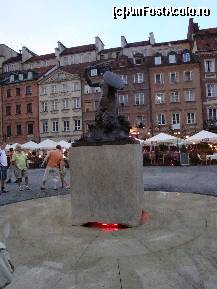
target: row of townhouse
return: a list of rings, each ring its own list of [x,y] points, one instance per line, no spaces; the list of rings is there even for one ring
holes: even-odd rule
[[[8,142],[24,142],[31,140],[39,141],[47,138],[73,140],[78,138],[88,130],[88,125],[94,122],[95,112],[100,101],[101,91],[100,87],[92,88],[87,85],[83,76],[86,68],[105,62],[111,66],[113,71],[121,76],[125,84],[124,89],[117,92],[117,98],[119,105],[119,113],[126,116],[132,125],[132,132],[138,134],[143,138],[153,135],[161,131],[186,136],[205,128],[215,131],[217,127],[217,76],[216,72],[217,62],[217,28],[199,29],[198,24],[189,19],[187,39],[160,43],[156,43],[152,32],[149,36],[149,40],[140,42],[128,43],[125,37],[121,36],[121,46],[109,49],[104,49],[104,45],[99,37],[95,37],[95,43],[76,47],[66,48],[60,41],[54,53],[43,55],[36,55],[24,46],[20,53],[8,55],[0,64],[1,68],[0,80],[1,84],[0,89],[1,96],[2,124],[0,131],[1,137]]]

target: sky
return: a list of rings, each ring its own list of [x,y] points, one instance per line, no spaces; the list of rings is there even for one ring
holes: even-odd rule
[[[125,6],[140,7],[158,7],[162,6],[183,7],[188,6],[196,8],[201,7],[205,7],[209,8],[211,12],[211,16],[204,16],[194,17],[194,22],[198,22],[201,29],[212,27],[217,27],[217,0],[154,0],[133,0],[129,1],[125,0],[61,0],[14,0],[12,1],[0,0],[0,43],[4,43],[17,51],[23,46],[26,46],[35,53],[40,54],[53,53],[58,41],[60,41],[67,47],[77,46],[87,44],[94,43],[95,36],[99,36],[107,48],[120,46],[121,42],[121,35],[125,36],[128,42],[132,42],[148,40],[149,32],[154,32],[155,40],[159,42],[182,39],[186,38],[189,17],[185,16],[130,16],[126,19],[114,19],[112,11],[113,7],[122,8]]]

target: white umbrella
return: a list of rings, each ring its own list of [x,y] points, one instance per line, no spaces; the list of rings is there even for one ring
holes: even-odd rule
[[[22,149],[26,149],[33,150],[38,149],[38,144],[32,141],[30,141],[22,145]]]
[[[43,141],[38,144],[38,148],[44,150],[42,149],[46,150],[53,149],[56,147],[57,143],[55,141],[48,139],[47,139]]]
[[[217,134],[204,130],[203,130],[199,132],[190,137],[184,141],[185,144],[196,143],[194,144],[202,142],[213,143],[217,143]]]
[[[6,152],[7,151],[11,148],[15,149],[17,145],[21,145],[19,143],[16,143],[12,144],[7,144],[5,148]]]
[[[61,146],[62,148],[69,149],[71,146],[71,144],[63,140],[62,140],[57,143],[57,144]]]
[[[148,145],[157,144],[161,144],[165,143],[169,144],[169,143],[173,144],[177,144],[178,140],[179,142],[178,138],[175,137],[168,134],[163,133],[159,133],[158,135],[153,136],[153,137],[148,139],[144,141],[144,144]]]

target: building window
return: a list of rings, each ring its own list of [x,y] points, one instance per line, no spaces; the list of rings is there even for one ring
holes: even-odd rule
[[[177,72],[172,72],[168,75],[170,75],[170,82],[172,83],[176,83],[178,79],[178,75]]]
[[[32,113],[32,103],[28,103],[27,106],[27,113]]]
[[[119,103],[121,106],[125,106],[128,105],[128,95],[119,95]]]
[[[169,63],[171,64],[176,63],[176,54],[169,54]]]
[[[72,91],[80,91],[80,86],[79,82],[76,82],[72,83]]]
[[[155,74],[155,83],[158,84],[163,84],[164,82],[164,80],[163,73],[157,73],[159,74]]]
[[[33,74],[30,70],[27,75],[28,80],[31,80],[33,78]]]
[[[205,66],[205,71],[206,73],[210,73],[215,72],[215,60],[214,59],[210,59],[208,60],[204,60]]]
[[[54,120],[56,121],[52,121],[52,131],[54,132],[58,132],[59,130],[59,124],[58,120]]]
[[[63,65],[68,65],[68,57],[64,57],[63,60]]]
[[[62,92],[67,92],[67,84],[62,84]]]
[[[57,93],[57,89],[56,85],[52,85],[51,88],[51,92],[53,93]]]
[[[79,118],[78,120],[74,120],[75,130],[76,131],[82,130],[81,129],[81,122]]]
[[[193,90],[192,89],[188,89],[186,90],[185,91],[185,100],[188,101],[194,101],[195,100],[194,97]]]
[[[209,108],[208,111],[208,119],[211,120],[216,121],[217,119],[217,108]]]
[[[101,92],[101,88],[99,87],[90,87],[89,85],[85,85],[84,88],[84,92],[85,94],[94,93]]]
[[[64,120],[63,123],[63,130],[64,132],[69,131],[69,120]]]
[[[144,105],[144,93],[136,93],[135,96],[135,105]]]
[[[172,124],[180,124],[180,114],[178,113],[173,113],[172,116]]]
[[[192,79],[192,71],[184,71],[184,78],[183,76],[184,80],[185,81],[191,81]]]
[[[144,81],[144,77],[143,73],[136,73],[134,76],[134,83],[143,83]]]
[[[128,84],[128,79],[127,75],[120,75],[121,78],[124,84]]]
[[[74,98],[72,99],[73,105],[73,109],[79,109],[81,106],[80,98]]]
[[[12,133],[12,131],[11,126],[7,126],[7,137],[11,137]]]
[[[16,105],[16,114],[21,114],[21,105]]]
[[[160,125],[165,125],[166,121],[165,120],[165,114],[161,113],[158,113],[157,116],[157,124]]]
[[[16,88],[16,96],[20,96],[20,88]]]
[[[26,95],[31,95],[32,93],[32,87],[30,86],[26,86]]]
[[[16,126],[16,131],[17,135],[21,135],[22,133],[22,128],[20,124]]]
[[[194,124],[195,122],[195,113],[187,113],[187,124]]]
[[[11,106],[6,106],[6,116],[12,115],[11,114]]]
[[[64,110],[69,109],[69,99],[64,99],[63,102],[63,108]]]
[[[172,92],[171,93],[171,102],[179,102],[180,100],[179,92],[178,91],[174,91]]]
[[[207,84],[207,97],[217,97],[217,84]]]
[[[48,112],[48,103],[49,102],[46,101],[42,102],[42,112]]]
[[[53,102],[52,100],[52,111],[57,111],[58,109],[58,100],[54,100]]]
[[[192,61],[191,60],[190,53],[189,52],[185,52],[182,56],[182,59],[184,63]]]
[[[42,87],[41,90],[41,95],[46,95],[47,94],[46,87]]]
[[[47,133],[48,131],[48,121],[46,120],[45,119],[42,123],[42,129],[43,133]]]
[[[142,116],[137,116],[136,119],[136,127],[139,128],[143,128],[144,126],[144,117]]]
[[[7,89],[7,97],[11,97],[11,90],[9,89]]]
[[[10,82],[14,82],[15,78],[14,80],[14,74],[13,74],[11,75],[10,76]]]
[[[23,74],[21,73],[19,73],[18,76],[19,81],[23,81]]]
[[[158,104],[165,103],[165,93],[156,93],[155,96],[155,104]]]
[[[155,59],[155,65],[160,65],[161,63],[161,56],[159,55],[160,56],[155,56],[154,61]]]
[[[34,124],[30,123],[28,124],[27,125],[27,134],[29,135],[33,135],[33,125]]]

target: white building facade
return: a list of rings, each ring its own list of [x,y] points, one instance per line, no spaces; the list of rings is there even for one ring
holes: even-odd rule
[[[49,74],[44,78],[39,81],[39,108],[40,136],[41,140],[49,138],[57,141],[61,140],[72,141],[78,139],[82,134],[82,120],[81,97],[81,82],[79,74],[66,72],[63,68],[59,68]]]

